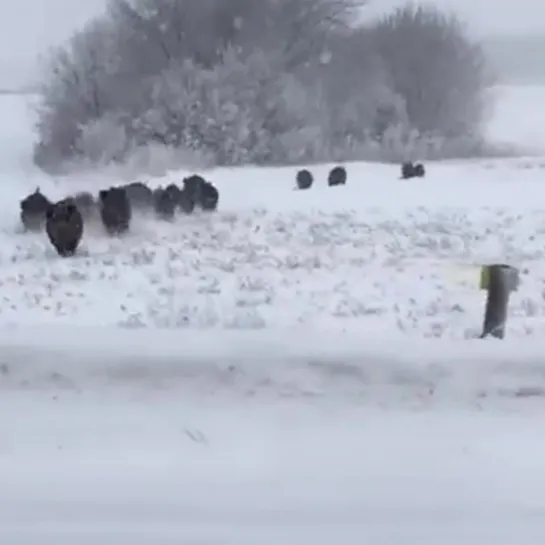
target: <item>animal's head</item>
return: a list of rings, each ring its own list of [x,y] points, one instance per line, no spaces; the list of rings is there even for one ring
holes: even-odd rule
[[[69,197],[57,204],[59,211],[65,216],[71,216],[78,211],[77,205],[75,199],[71,197]]]

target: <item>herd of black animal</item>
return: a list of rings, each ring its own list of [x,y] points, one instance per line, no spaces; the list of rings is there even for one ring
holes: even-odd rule
[[[173,184],[153,190],[143,182],[135,182],[99,191],[97,198],[90,192],[82,192],[55,202],[51,201],[38,189],[20,201],[20,216],[25,231],[41,232],[44,228],[50,242],[61,257],[69,257],[74,255],[82,239],[85,222],[99,217],[107,233],[113,236],[123,234],[129,230],[134,211],[151,212],[159,219],[169,221],[173,220],[177,214],[191,215],[197,207],[204,211],[216,211],[219,199],[219,192],[215,186],[197,174],[183,179],[183,187]],[[401,168],[401,178],[406,179],[426,176],[423,164],[404,163]],[[347,173],[344,167],[336,166],[328,173],[328,186],[346,185]],[[310,189],[314,182],[313,174],[308,170],[304,169],[297,172],[296,185],[299,190]]]
[[[45,230],[50,242],[61,257],[69,257],[74,255],[82,239],[85,223],[96,218],[100,220],[107,233],[113,236],[120,235],[128,231],[135,211],[154,214],[158,219],[169,221],[173,220],[177,214],[191,214],[197,207],[204,211],[216,211],[220,194],[215,186],[197,174],[184,178],[182,188],[174,184],[153,190],[144,183],[136,182],[99,191],[97,198],[90,192],[82,192],[65,198],[57,202],[52,202],[38,189],[20,202],[20,217],[25,231],[40,232]]]
[[[421,163],[404,162],[401,167],[401,179],[421,178],[425,176],[425,166]],[[341,166],[336,166],[329,172],[327,182],[330,187],[341,185],[345,185],[347,180],[347,173],[345,168]],[[311,172],[307,169],[299,170],[296,176],[296,181],[297,189],[302,190],[306,190],[312,187],[314,182],[314,178]]]

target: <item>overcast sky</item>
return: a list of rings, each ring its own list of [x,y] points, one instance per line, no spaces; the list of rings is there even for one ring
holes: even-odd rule
[[[106,5],[106,0],[7,0],[2,7],[0,22],[0,84],[5,84],[12,78],[18,82],[28,79],[34,71],[37,57],[48,50],[51,46],[61,42],[89,18],[98,13]]]
[[[105,4],[107,0],[17,0],[5,2],[0,19],[0,77],[5,83],[6,77],[20,81],[28,77],[34,69],[37,56],[45,51],[52,45],[61,41],[91,16],[99,12]],[[477,33],[486,35],[493,34],[530,32],[545,32],[545,0],[429,0],[438,5],[454,9],[467,19],[471,26]],[[378,13],[404,3],[404,0],[369,0],[368,13]]]

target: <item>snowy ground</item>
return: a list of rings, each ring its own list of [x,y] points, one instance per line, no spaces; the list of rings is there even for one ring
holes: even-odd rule
[[[212,216],[196,216],[166,227],[141,219],[127,238],[111,242],[94,225],[88,229],[80,257],[61,261],[42,237],[17,234],[17,199],[39,184],[50,196],[107,182],[101,178],[55,182],[36,173],[28,164],[28,124],[20,97],[0,98],[5,122],[0,129],[0,238],[0,542],[23,544],[257,544],[441,544],[538,544],[545,539],[545,440],[541,428],[545,386],[545,364],[541,339],[545,331],[545,209],[541,202],[545,156],[429,164],[426,180],[401,182],[396,166],[348,164],[348,186],[332,190],[324,186],[328,165],[314,169],[318,187],[307,193],[292,192],[294,169],[237,169],[209,173],[222,192],[220,212]],[[523,271],[522,286],[513,299],[506,342],[473,340],[480,328],[484,300],[478,289],[478,265],[495,261],[512,263]],[[504,107],[489,128],[499,141],[525,145],[543,135],[542,123],[529,112],[528,89],[503,89]],[[538,104],[539,90],[532,88],[533,102]],[[165,178],[179,181],[183,172]]]

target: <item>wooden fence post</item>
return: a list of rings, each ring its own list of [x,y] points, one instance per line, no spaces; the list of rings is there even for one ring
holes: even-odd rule
[[[499,339],[503,339],[505,335],[505,329],[507,320],[509,299],[511,293],[517,290],[520,282],[518,270],[510,266],[502,264],[487,265],[481,269],[481,275],[480,288],[487,291],[487,298],[484,317],[483,330],[480,338],[485,338],[489,336]]]

